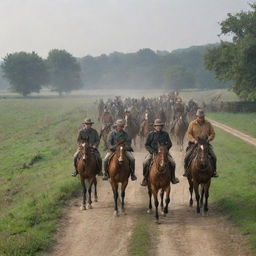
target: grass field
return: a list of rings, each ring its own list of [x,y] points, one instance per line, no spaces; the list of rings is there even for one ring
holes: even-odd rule
[[[256,137],[256,113],[230,113],[221,112],[217,113],[207,113],[207,116],[212,119],[222,123],[230,126],[238,130],[242,131],[251,136]]]
[[[76,179],[71,178],[70,173],[73,168],[72,164],[73,154],[76,148],[76,138],[79,126],[84,118],[90,113],[90,117],[95,120],[96,118],[95,108],[91,100],[72,98],[54,99],[6,99],[0,101],[1,114],[0,119],[1,138],[0,151],[0,223],[0,255],[12,256],[33,255],[49,247],[52,240],[52,234],[55,230],[56,221],[61,214],[62,209],[68,199],[80,191],[80,185]]]
[[[218,158],[218,168],[220,176],[219,178],[214,180],[211,190],[210,198],[226,212],[241,230],[244,235],[248,236],[252,247],[256,254],[256,176],[256,151],[254,146],[250,145],[231,135],[216,128],[217,135],[213,144]]]

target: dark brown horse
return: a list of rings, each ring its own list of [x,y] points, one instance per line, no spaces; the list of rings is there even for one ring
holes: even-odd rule
[[[125,117],[125,130],[128,134],[129,136],[132,140],[135,146],[136,146],[136,138],[139,133],[140,127],[139,123],[134,117],[133,118],[131,114],[126,114]]]
[[[179,120],[175,120],[175,122],[174,126],[172,130],[173,135],[176,141],[178,146],[180,147],[180,151],[183,151],[184,138],[188,127],[188,124],[183,115],[182,115],[177,119]]]
[[[149,208],[147,213],[151,213],[152,209],[152,194],[153,194],[156,212],[155,214],[156,222],[159,223],[159,218],[158,207],[159,203],[158,198],[158,192],[161,191],[160,194],[161,200],[160,207],[161,205],[162,214],[165,216],[168,212],[168,206],[170,201],[170,197],[171,185],[170,186],[171,178],[170,165],[168,162],[168,150],[166,146],[164,145],[158,145],[158,152],[153,158],[153,162],[150,168],[150,171],[148,181]],[[163,202],[164,198],[164,193],[165,195],[165,208]]]
[[[200,213],[200,210],[203,206],[204,197],[205,197],[204,208],[202,213],[208,213],[208,204],[209,190],[211,182],[211,178],[213,174],[213,165],[211,159],[209,155],[209,144],[205,138],[199,138],[197,144],[193,147],[195,147],[192,154],[188,169],[188,177],[190,196],[191,194],[190,201],[190,206],[194,205],[192,197],[193,193],[193,188],[196,196],[197,206],[197,213]],[[198,191],[200,186],[200,192]]]
[[[154,130],[153,126],[153,122],[151,122],[147,119],[144,119],[141,124],[140,129],[139,135],[140,137],[140,144],[141,148],[143,144],[144,147],[144,143],[145,139],[150,132]]]
[[[115,212],[114,210],[114,215],[117,216],[119,215],[118,208],[118,198],[119,196],[118,191],[119,183],[121,183],[122,212],[125,214],[125,208],[124,204],[125,194],[126,187],[127,187],[130,174],[130,168],[129,161],[125,154],[125,148],[124,144],[120,142],[116,149],[115,153],[113,155],[110,160],[108,170],[111,185],[113,192],[114,197],[114,201],[115,207],[114,205]]]
[[[101,138],[104,142],[104,150],[107,150],[107,139],[108,135],[111,130],[111,125],[106,125],[102,130],[100,134],[100,140]]]
[[[91,147],[86,143],[82,143],[79,148],[80,152],[79,153],[79,158],[77,166],[77,169],[80,176],[80,180],[83,188],[83,202],[81,208],[81,210],[86,210],[86,205],[87,197],[86,199],[87,191],[88,190],[89,197],[88,200],[88,205],[89,203],[88,209],[92,209],[92,205],[91,195],[92,185],[94,184],[95,188],[95,192],[94,197],[96,203],[98,199],[97,192],[97,181],[96,176],[98,172],[97,167],[98,169],[97,164],[96,157],[93,153]],[[86,186],[85,181],[87,180],[89,184],[88,189]]]

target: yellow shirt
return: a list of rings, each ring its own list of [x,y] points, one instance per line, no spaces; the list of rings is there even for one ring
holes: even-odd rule
[[[200,137],[208,137],[209,142],[210,141],[213,140],[215,136],[215,132],[210,122],[206,120],[201,124],[198,123],[197,120],[193,120],[195,121],[190,122],[188,129],[187,136],[188,140],[192,142],[195,142]]]

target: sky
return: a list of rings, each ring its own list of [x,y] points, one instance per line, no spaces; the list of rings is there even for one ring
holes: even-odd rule
[[[227,13],[236,13],[242,10],[248,10],[250,1],[244,0],[0,0],[0,59],[7,55],[6,54],[20,51],[35,52],[45,58],[51,49],[64,49],[77,57],[82,57],[88,55],[97,56],[104,53],[108,54],[114,51],[123,52],[135,52],[143,48],[150,48],[154,50],[164,50],[171,51],[175,49],[188,47],[194,45],[200,45],[219,42],[220,27],[219,23],[227,17]]]

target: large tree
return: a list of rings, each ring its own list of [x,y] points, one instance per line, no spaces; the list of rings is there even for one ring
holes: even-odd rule
[[[64,92],[68,93],[74,90],[81,88],[83,85],[80,76],[80,66],[76,59],[71,54],[64,50],[62,50],[54,49],[49,52],[47,59],[47,65],[50,77],[50,84],[52,88],[53,91],[57,91],[60,95]]]
[[[221,35],[232,35],[232,42],[228,42],[222,41],[218,47],[209,50],[205,57],[205,64],[208,69],[215,72],[216,78],[222,81],[232,81],[234,92],[240,96],[243,100],[256,100],[256,4],[250,4],[252,10],[245,12],[241,12],[234,15],[228,14],[228,18],[221,22]]]
[[[5,57],[3,62],[1,66],[4,74],[4,77],[8,80],[11,85],[12,90],[26,96],[33,92],[40,92],[41,86],[47,83],[48,79],[47,69],[44,62],[42,58],[38,56],[35,52],[30,53],[22,52],[16,52],[18,53],[9,54]]]

